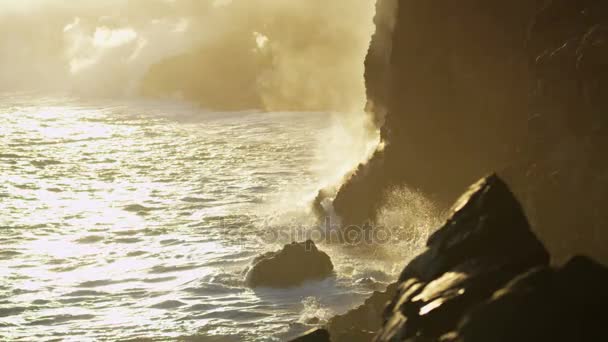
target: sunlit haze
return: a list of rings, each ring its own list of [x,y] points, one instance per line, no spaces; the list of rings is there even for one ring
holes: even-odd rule
[[[262,0],[207,1],[177,0],[110,0],[106,1],[28,0],[1,0],[0,5],[0,90],[62,90],[89,96],[121,96],[146,93],[162,96],[186,96],[189,100],[205,102],[212,106],[227,106],[240,101],[240,106],[273,110],[289,109],[354,111],[361,109],[365,102],[363,63],[373,31],[374,0],[302,1]],[[170,65],[170,58],[181,58],[178,65]],[[170,72],[180,77],[178,82],[168,76]]]

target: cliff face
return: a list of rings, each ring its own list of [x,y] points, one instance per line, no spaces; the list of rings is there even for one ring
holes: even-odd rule
[[[377,0],[376,5],[376,12],[374,18],[375,31],[372,37],[369,49],[365,59],[365,70],[364,75],[366,86],[367,106],[367,112],[375,114],[375,122],[378,127],[383,126],[387,111],[390,76],[390,62],[393,44],[393,33],[395,28],[397,16],[398,0]]]
[[[608,261],[604,246],[608,243],[608,234],[600,230],[608,215],[600,210],[608,195],[608,166],[601,156],[605,154],[607,129],[604,117],[608,106],[608,8],[604,0],[573,1],[564,0],[544,1],[515,0],[507,1],[467,0],[455,2],[436,0],[400,0],[398,6],[389,65],[388,92],[384,92],[369,70],[366,74],[370,102],[387,111],[381,134],[387,147],[375,155],[367,165],[362,165],[340,191],[334,202],[335,209],[347,224],[356,224],[374,218],[385,192],[393,185],[405,184],[423,191],[440,204],[449,204],[471,181],[498,169],[522,200],[540,235],[559,260],[573,252],[584,251]],[[375,55],[373,43],[369,58]]]

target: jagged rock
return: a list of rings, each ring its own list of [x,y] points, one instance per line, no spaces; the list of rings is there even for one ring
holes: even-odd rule
[[[400,277],[401,282],[414,277],[426,281],[430,281],[464,263],[469,263],[474,260],[516,263],[527,268],[537,265],[549,263],[549,255],[541,243],[532,232],[521,206],[508,187],[496,174],[478,181],[458,200],[452,210],[452,214],[443,227],[429,237],[427,244],[428,250],[415,259],[405,268]]]
[[[515,277],[531,269],[548,265],[549,254],[531,231],[521,206],[502,180],[494,175],[479,181],[458,201],[445,225],[429,238],[426,251],[410,263],[404,270],[400,278],[397,293],[385,313],[385,323],[378,336],[378,341],[434,341],[449,338],[451,332],[455,331],[464,315],[489,298],[499,289]]]
[[[335,316],[329,321],[327,326],[333,342],[369,342],[382,326],[382,314],[389,301],[395,296],[397,288],[397,282],[388,286],[384,292],[376,291],[360,306],[342,315]]]
[[[605,310],[608,305],[608,269],[586,257],[575,257],[558,270],[548,265],[549,255],[531,232],[521,207],[504,183],[497,176],[490,176],[473,186],[455,206],[451,217],[443,227],[428,240],[428,250],[410,263],[402,273],[396,295],[385,313],[385,322],[375,341],[439,342],[537,342],[541,341],[568,342],[599,341],[605,339],[605,328],[608,322]]]
[[[248,285],[252,287],[287,287],[298,286],[306,281],[323,279],[332,275],[333,271],[333,265],[328,255],[317,248],[313,241],[309,240],[305,242],[288,244],[280,251],[267,253],[259,256],[253,261],[253,265],[247,274],[246,280]]]
[[[297,338],[291,341],[292,342],[330,342],[330,335],[328,331],[324,329],[315,329],[317,330],[312,330]]]

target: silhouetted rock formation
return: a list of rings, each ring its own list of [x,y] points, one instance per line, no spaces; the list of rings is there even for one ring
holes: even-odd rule
[[[310,240],[300,243],[295,242],[284,246],[283,250],[276,252],[270,252],[259,256],[253,261],[253,265],[247,274],[247,284],[252,287],[288,287],[297,286],[307,281],[314,280],[318,280],[329,277],[333,274],[333,265],[328,255],[317,248],[313,241]]]
[[[380,335],[380,340],[392,340],[437,341],[442,336],[455,330],[463,316],[473,308],[491,297],[493,293],[515,277],[537,267],[546,267],[549,263],[549,254],[531,231],[521,206],[507,187],[497,176],[491,176],[477,183],[457,202],[450,217],[444,226],[429,238],[427,251],[416,258],[405,268],[400,277],[397,295],[387,309],[386,323]]]
[[[406,185],[423,191],[445,208],[467,184],[493,170],[500,170],[524,204],[540,236],[558,260],[574,253],[585,252],[608,261],[608,233],[602,228],[608,225],[608,212],[599,209],[608,198],[608,165],[604,157],[608,143],[606,115],[608,108],[608,2],[601,0],[498,1],[466,0],[451,2],[436,0],[400,0],[392,41],[389,73],[378,67],[376,47],[387,44],[373,44],[368,57],[366,75],[368,91],[373,107],[386,108],[387,112],[382,131],[385,149],[376,153],[369,163],[361,166],[339,192],[333,206],[346,225],[357,224],[374,218],[387,190],[394,185]],[[389,78],[389,93],[385,96],[383,81]]]
[[[390,286],[385,293],[376,292],[360,307],[330,320],[328,327],[333,342],[386,341],[429,342],[476,342],[539,341],[577,342],[602,340],[608,319],[604,312],[608,304],[608,269],[585,257],[576,257],[561,268],[549,267],[549,254],[531,230],[521,206],[504,182],[494,174],[478,182],[456,203],[447,222],[429,238],[426,250],[405,267],[398,282]],[[379,311],[384,313],[382,322]]]

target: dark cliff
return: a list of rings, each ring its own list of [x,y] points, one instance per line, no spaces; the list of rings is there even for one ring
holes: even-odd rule
[[[382,126],[386,115],[388,100],[390,76],[390,60],[392,52],[393,38],[393,34],[396,22],[398,0],[380,0],[376,2],[376,12],[374,17],[375,33],[373,34],[365,61],[365,69],[364,76],[366,85],[367,107],[367,112],[375,114],[375,122],[377,126]]]
[[[468,0],[453,2],[438,0],[400,0],[390,46],[391,53],[384,66],[375,49],[386,44],[373,43],[368,56],[366,79],[372,109],[378,108],[385,149],[376,153],[369,163],[361,166],[339,192],[334,202],[335,209],[347,224],[356,224],[373,219],[388,188],[394,185],[404,185],[421,190],[445,208],[469,183],[497,169],[521,199],[538,233],[556,258],[562,260],[570,254],[584,252],[608,261],[608,233],[601,229],[608,220],[608,214],[601,209],[608,195],[608,164],[604,157],[607,145],[606,111],[608,106],[608,3],[601,0],[572,1],[568,0],[541,1],[519,0],[504,1]],[[391,6],[389,1],[378,6]]]

